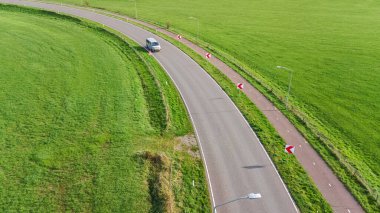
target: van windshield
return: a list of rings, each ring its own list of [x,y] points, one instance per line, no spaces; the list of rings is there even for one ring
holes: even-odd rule
[[[157,42],[152,42],[152,46],[158,46],[160,44]]]

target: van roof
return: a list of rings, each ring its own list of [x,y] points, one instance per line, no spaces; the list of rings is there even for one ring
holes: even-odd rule
[[[146,40],[150,42],[157,42],[156,39],[152,38],[147,38]]]

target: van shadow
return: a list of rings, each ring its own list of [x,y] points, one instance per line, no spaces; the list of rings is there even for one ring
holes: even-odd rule
[[[266,166],[258,165],[255,165],[251,166],[245,166],[241,168],[250,169],[258,169],[263,168]]]

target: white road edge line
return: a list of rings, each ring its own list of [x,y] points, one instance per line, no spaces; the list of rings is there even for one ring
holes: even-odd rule
[[[185,100],[182,94],[174,80],[165,67],[154,55],[153,56],[155,59],[161,66],[166,72],[167,74],[171,79],[174,85],[176,86],[177,90],[180,94],[181,98],[183,101],[187,109],[187,112],[190,118],[195,131],[196,136],[200,149],[203,160],[203,164],[204,163],[207,176],[207,181],[209,185],[210,195],[211,193],[212,207],[210,208],[214,208],[216,204],[215,203],[214,195],[213,193],[211,180],[208,169],[206,157],[205,157],[202,145],[201,140],[198,134],[198,131],[195,125],[194,124],[194,120],[189,110],[188,105]]]
[[[253,133],[257,140],[258,140],[261,147],[264,151],[271,164],[273,167],[281,182],[288,195],[291,200],[296,212],[300,212],[299,211],[296,205],[287,188],[280,175],[277,170],[275,166],[261,142],[261,141],[251,127],[248,122],[243,115],[239,109],[232,100],[225,92],[217,82],[207,73],[210,78],[215,82],[222,91],[228,98],[233,105],[241,116],[249,128]]]
[[[194,120],[189,110],[187,102],[185,100],[183,95],[179,89],[178,85],[176,84],[174,80],[165,67],[156,57],[153,53],[152,55],[155,59],[165,71],[166,73],[170,78],[177,89],[186,107],[187,111],[188,114],[191,120],[192,125],[195,131],[196,137],[198,142],[205,167],[205,169],[209,186],[210,194],[211,194],[212,208],[216,205],[215,202],[214,194],[213,193],[211,180],[208,169],[206,157],[205,157],[200,137],[199,136],[198,131],[195,125],[194,124]],[[133,23],[126,22],[122,20],[112,17],[110,17],[119,20],[127,24],[129,24],[139,28],[146,31],[151,34],[156,35],[151,32],[132,24]],[[124,34],[124,33],[117,30],[116,30],[143,47],[145,50],[145,47],[137,42],[137,41]],[[99,14],[104,15],[104,14],[93,12]],[[162,39],[167,41],[159,36],[158,36]],[[180,49],[177,47],[176,47],[176,48]]]
[[[232,100],[221,87],[210,75],[207,71],[206,71],[194,60],[180,49],[177,47],[181,52],[182,52],[189,58],[193,61],[203,70],[204,70],[209,78],[216,83],[216,85],[220,88],[222,92],[233,105],[236,109],[245,122],[249,128],[253,133],[256,139],[258,140],[261,147],[264,151],[271,164],[273,167],[281,182],[288,195],[291,200],[296,212],[300,212],[299,211],[296,205],[287,188],[281,177],[278,172],[275,166],[264,147],[254,131],[253,130],[241,112]],[[170,42],[164,39],[166,41],[170,43]],[[159,37],[162,39],[164,38]]]

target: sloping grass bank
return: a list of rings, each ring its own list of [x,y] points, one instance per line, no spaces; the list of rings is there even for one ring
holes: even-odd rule
[[[176,205],[179,211],[186,209],[210,209],[205,178],[200,159],[180,150],[175,149],[179,142],[174,136],[189,134],[193,131],[179,95],[169,78],[154,60],[148,59],[150,65],[145,63],[131,46],[122,39],[92,23],[79,19],[44,11],[0,4],[0,55],[2,62],[0,66],[0,73],[3,79],[0,88],[0,210],[4,212],[15,211],[20,212],[33,211],[42,212],[87,211],[102,212],[113,211],[133,212],[137,209],[142,212],[148,212],[154,210],[156,204],[152,201],[148,181],[151,173],[146,169],[148,162],[136,159],[136,154],[147,150],[155,155],[165,155],[175,166],[171,172],[180,178],[173,182],[170,189],[176,198]],[[196,180],[201,187],[193,188],[187,181],[187,177]],[[192,173],[182,168],[192,167],[202,172]],[[181,196],[184,190],[192,190],[188,198]],[[152,95],[159,96],[151,99]]]

